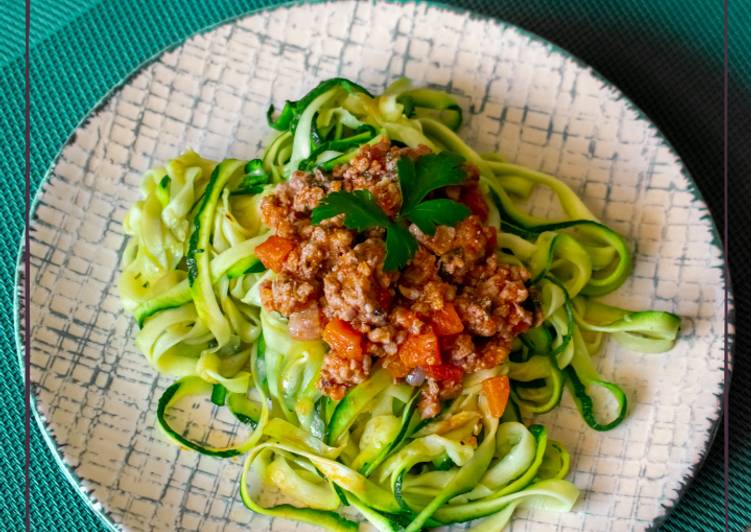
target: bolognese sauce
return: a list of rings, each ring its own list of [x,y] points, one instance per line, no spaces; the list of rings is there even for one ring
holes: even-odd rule
[[[384,271],[385,230],[377,228],[358,233],[344,226],[341,214],[313,226],[310,213],[328,193],[367,189],[384,212],[393,217],[402,203],[396,162],[404,156],[415,160],[431,152],[427,147],[401,148],[384,141],[364,146],[352,160],[335,168],[329,175],[319,170],[293,173],[288,181],[278,185],[262,204],[262,220],[274,233],[257,251],[259,258],[276,274],[260,287],[263,306],[288,318],[290,336],[302,340],[323,339],[329,346],[318,384],[322,393],[334,399],[342,399],[347,390],[367,378],[379,363],[396,379],[422,388],[419,408],[424,419],[440,412],[440,401],[458,395],[464,374],[497,366],[506,360],[514,338],[534,325],[528,288],[529,273],[523,267],[500,262],[496,254],[497,229],[486,224],[488,209],[478,188],[478,172],[471,164],[465,164],[466,180],[462,186],[447,187],[439,192],[466,205],[473,213],[453,227],[440,224],[431,237],[412,224],[408,227],[419,247],[405,268],[397,272]]]

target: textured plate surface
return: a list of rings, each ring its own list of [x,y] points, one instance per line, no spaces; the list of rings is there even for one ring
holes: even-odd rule
[[[626,389],[631,410],[626,422],[608,434],[587,429],[567,396],[559,409],[541,418],[556,439],[567,445],[573,458],[570,478],[583,492],[572,514],[519,510],[512,530],[643,530],[659,520],[676,501],[706,452],[718,417],[723,377],[723,261],[709,213],[681,163],[653,125],[618,92],[572,58],[543,41],[503,23],[426,5],[340,2],[286,8],[251,15],[194,38],[147,66],[117,91],[71,138],[39,192],[31,226],[32,379],[38,412],[63,463],[109,522],[128,530],[248,530],[308,530],[303,526],[253,515],[243,507],[238,495],[239,461],[222,461],[175,449],[154,426],[156,402],[170,379],[157,376],[133,345],[134,323],[119,307],[116,282],[119,257],[125,245],[121,224],[128,206],[137,199],[141,173],[191,147],[210,158],[255,158],[268,132],[264,118],[267,105],[298,97],[321,79],[341,74],[377,92],[401,74],[453,92],[466,112],[461,135],[480,151],[498,151],[510,160],[559,176],[575,189],[598,217],[627,237],[636,255],[633,278],[608,300],[630,307],[669,310],[684,316],[682,340],[672,352],[660,355],[637,355],[610,344],[596,362],[604,376]],[[543,197],[534,210],[543,215],[551,208]],[[231,437],[232,425],[214,425]],[[198,424],[191,435],[201,437]]]

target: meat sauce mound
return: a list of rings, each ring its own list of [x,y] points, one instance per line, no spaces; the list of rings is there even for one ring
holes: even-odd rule
[[[533,326],[534,314],[526,284],[530,274],[522,267],[499,262],[496,255],[497,229],[484,224],[489,213],[477,186],[479,173],[471,164],[464,165],[468,177],[462,186],[444,188],[440,194],[466,204],[473,213],[454,227],[439,226],[432,237],[423,233],[413,224],[408,228],[420,245],[413,258],[401,272],[384,272],[385,242],[382,228],[359,233],[344,227],[342,215],[312,226],[310,213],[329,192],[368,189],[381,208],[392,217],[402,206],[396,161],[403,156],[416,159],[431,152],[427,147],[400,148],[383,141],[363,147],[355,158],[326,175],[320,171],[295,173],[262,202],[262,220],[272,231],[276,253],[270,266],[277,274],[260,288],[263,306],[288,318],[291,337],[303,340],[323,338],[329,346],[318,385],[323,394],[340,400],[350,388],[368,378],[378,362],[396,379],[423,386],[419,408],[424,419],[439,414],[441,401],[458,395],[464,374],[500,365],[507,359],[514,337]]]

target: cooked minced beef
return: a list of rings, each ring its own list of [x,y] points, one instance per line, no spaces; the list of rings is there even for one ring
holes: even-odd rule
[[[360,359],[354,359],[341,356],[335,352],[329,352],[326,357],[322,366],[319,384],[320,389],[327,395],[336,399],[341,399],[349,388],[363,381],[369,376],[371,368],[372,360],[371,356],[365,356]]]
[[[382,294],[387,293],[389,285],[397,275],[383,272],[383,264],[386,252],[383,239],[379,238],[368,238],[345,253],[338,256],[330,271],[323,276],[323,302],[322,309],[324,316],[328,319],[338,318],[349,323],[357,330],[367,334],[372,328],[387,325],[387,312],[382,303]]]
[[[385,252],[384,232],[378,228],[361,234],[343,227],[341,215],[314,227],[310,220],[311,211],[329,192],[368,189],[385,213],[393,216],[400,210],[401,198],[396,163],[400,157],[418,158],[431,152],[428,148],[398,148],[384,141],[364,147],[349,163],[335,168],[332,174],[295,172],[287,182],[277,186],[274,194],[265,198],[261,206],[263,222],[277,235],[294,243],[279,272],[261,287],[262,305],[289,318],[291,334],[300,339],[318,338],[328,321],[341,320],[362,338],[362,353],[342,353],[333,348],[326,357],[318,384],[323,393],[335,399],[341,399],[348,389],[367,378],[378,359],[396,379],[402,379],[415,367],[399,353],[409,338],[437,338],[441,360],[422,369],[427,376],[419,405],[423,417],[432,417],[440,411],[440,401],[455,396],[461,391],[461,375],[503,363],[507,357],[514,337],[533,325],[533,314],[528,308],[527,271],[521,267],[499,263],[495,254],[497,230],[483,223],[488,212],[469,199],[478,196],[476,168],[468,164],[466,185],[444,189],[445,196],[465,202],[475,213],[452,227],[439,225],[434,236],[425,235],[413,224],[409,229],[420,245],[409,264],[400,272],[383,271]],[[435,315],[450,308],[461,321],[461,333],[435,336]]]

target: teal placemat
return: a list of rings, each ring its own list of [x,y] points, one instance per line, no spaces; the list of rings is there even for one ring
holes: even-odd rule
[[[600,0],[561,2],[554,0],[469,0],[450,3],[509,21],[546,37],[594,66],[641,106],[672,142],[694,176],[713,212],[721,215],[722,121],[722,4],[716,1],[644,0]],[[31,60],[32,90],[32,180],[35,189],[66,138],[88,111],[113,87],[147,59],[196,32],[252,10],[275,5],[279,1],[123,0],[36,0],[32,2]],[[2,454],[0,458],[0,522],[7,531],[23,528],[23,389],[17,363],[12,314],[13,279],[17,250],[23,227],[23,1],[13,0],[0,11],[0,23],[6,31],[0,47],[0,121],[4,135],[0,174],[5,189],[0,199],[0,292],[5,310],[0,331],[2,385],[0,407]],[[32,526],[34,530],[103,530],[98,519],[64,477],[35,427],[32,439]],[[751,334],[739,328],[736,343],[738,353],[731,396],[731,530],[742,530],[751,520],[751,444],[745,435],[751,433],[751,409],[742,394],[745,383],[751,382],[751,362],[742,357],[751,345]],[[722,438],[720,434],[699,476],[662,528],[666,530],[720,530],[723,513]],[[751,274],[751,220],[746,213],[751,194],[751,181],[733,181],[731,239],[731,261],[736,293],[738,323],[742,324],[751,301],[751,288],[739,281]],[[749,90],[751,79],[751,3],[731,1],[731,117],[751,117]],[[751,143],[741,119],[731,121],[730,176],[751,169]]]

